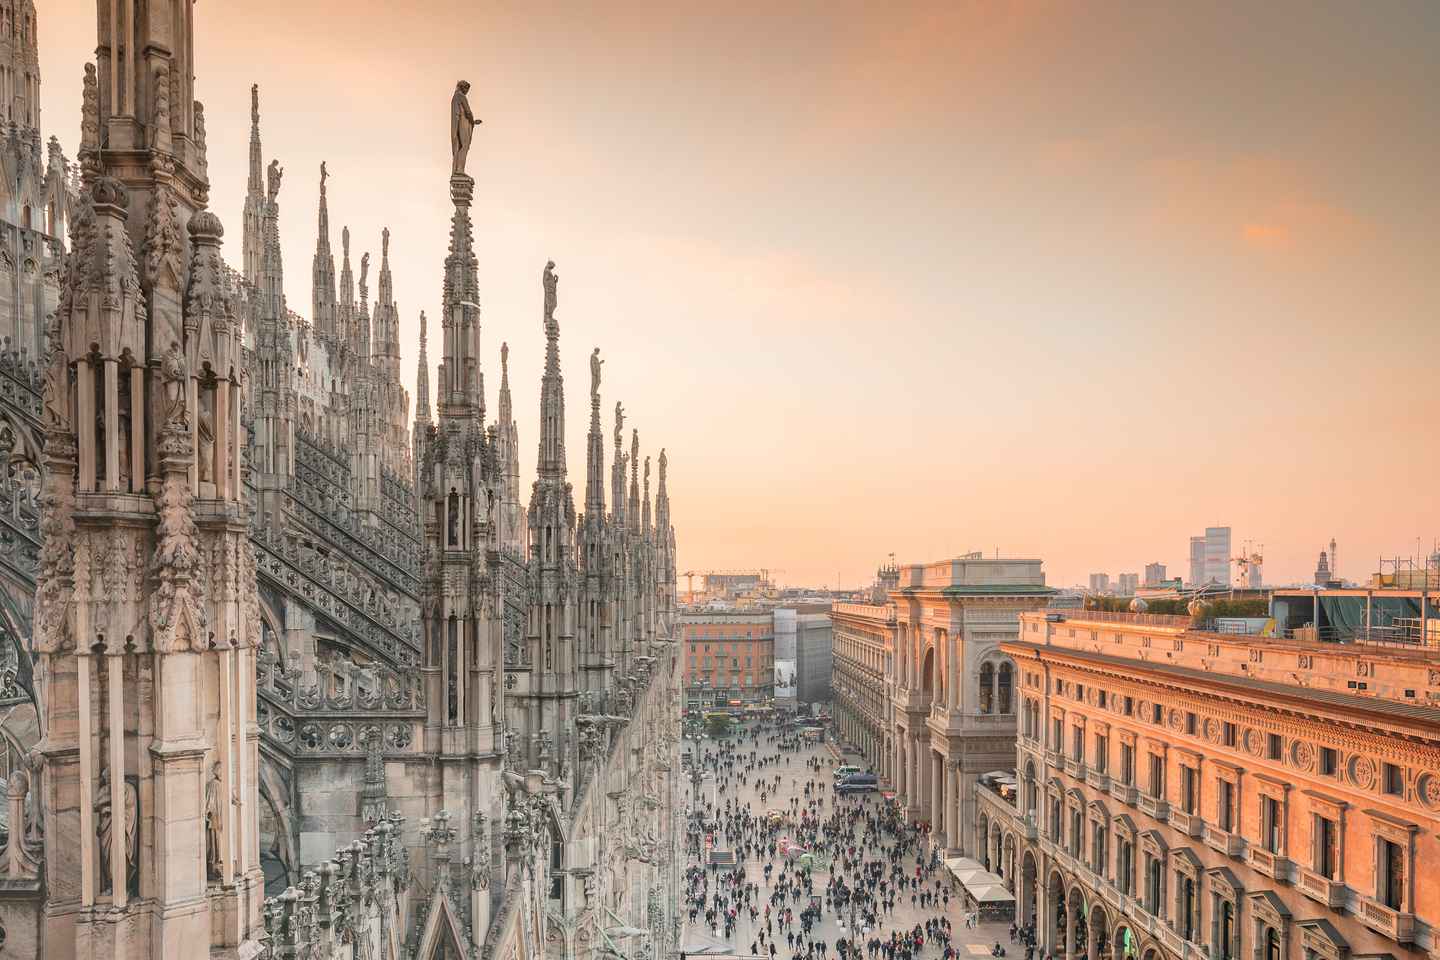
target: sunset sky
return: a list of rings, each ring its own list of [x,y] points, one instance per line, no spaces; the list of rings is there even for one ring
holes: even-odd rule
[[[1043,558],[1051,584],[1163,562],[1184,574],[1188,536],[1218,522],[1265,549],[1267,582],[1308,579],[1324,542],[1339,540],[1341,575],[1363,579],[1381,555],[1411,554],[1440,536],[1440,309],[1440,3],[1092,3],[525,3],[215,0],[197,4],[198,95],[206,103],[212,200],[238,263],[252,82],[260,82],[264,154],[286,167],[280,221],[290,307],[308,314],[320,161],[327,160],[334,247],[344,223],[378,264],[380,229],[388,225],[411,389],[421,309],[437,315],[448,232],[448,103],[456,79],[468,78],[479,127],[471,157],[490,410],[507,340],[529,493],[543,346],[540,275],[547,257],[557,262],[572,481],[583,496],[588,352],[602,347],[605,409],[622,400],[648,454],[667,446],[681,569],[769,567],[786,583],[862,585],[888,553],[913,563],[973,550]],[[43,124],[72,157],[78,138],[82,64],[95,48],[95,0],[41,0]]]

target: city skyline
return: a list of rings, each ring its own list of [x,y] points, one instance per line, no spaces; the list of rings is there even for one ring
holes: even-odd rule
[[[378,256],[381,227],[390,227],[406,384],[414,384],[420,309],[436,316],[448,199],[432,168],[444,162],[438,107],[460,76],[474,82],[476,210],[485,374],[493,408],[501,340],[509,341],[517,408],[533,423],[540,366],[537,275],[550,257],[565,277],[565,353],[572,366],[595,344],[628,344],[605,353],[606,393],[640,412],[641,440],[665,437],[676,487],[681,569],[771,564],[785,582],[862,584],[885,555],[919,563],[976,550],[1042,558],[1050,583],[1082,583],[1090,570],[1128,571],[1154,559],[1183,571],[1185,538],[1217,519],[1266,549],[1267,582],[1303,581],[1332,535],[1342,544],[1342,576],[1361,580],[1378,556],[1427,552],[1440,527],[1426,427],[1440,419],[1440,401],[1421,385],[1437,342],[1427,232],[1437,213],[1436,8],[1394,4],[1382,21],[1344,4],[1220,5],[1192,10],[1053,5],[741,8],[723,20],[640,4],[618,8],[600,24],[562,9],[470,11],[460,4],[256,4],[205,11],[196,95],[207,104],[212,206],[230,230],[225,254],[238,263],[250,83],[260,82],[266,153],[286,168],[280,222],[291,307],[307,313],[320,161],[329,161],[332,223],[351,225],[356,251]],[[75,155],[82,61],[94,55],[93,2],[47,1],[41,26],[43,128]],[[573,396],[568,423],[572,476],[582,476],[585,420]],[[438,33],[429,26],[446,16],[468,28]]]

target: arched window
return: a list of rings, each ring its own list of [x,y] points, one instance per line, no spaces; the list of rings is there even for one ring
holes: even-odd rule
[[[987,662],[981,666],[979,678],[979,698],[980,712],[984,714],[990,714],[994,712],[994,669],[993,664]]]
[[[1008,661],[1000,665],[998,673],[998,713],[1003,714],[1012,714],[1012,666]]]
[[[1272,927],[1267,927],[1264,940],[1264,960],[1283,960],[1280,937],[1277,931]]]

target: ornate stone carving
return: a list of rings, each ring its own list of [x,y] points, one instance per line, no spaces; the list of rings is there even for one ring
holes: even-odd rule
[[[162,461],[163,476],[157,506],[159,521],[156,529],[157,543],[150,571],[157,584],[150,598],[150,622],[154,650],[161,653],[190,649],[198,652],[209,649],[208,614],[198,547],[198,534],[192,514],[193,496],[188,476],[190,440],[181,401],[180,420],[171,418],[162,426],[158,446]],[[167,378],[167,394],[172,381]]]
[[[471,885],[480,890],[488,890],[490,885],[490,876],[491,862],[489,833],[486,813],[478,811],[472,816],[471,841],[473,853],[470,862]]]

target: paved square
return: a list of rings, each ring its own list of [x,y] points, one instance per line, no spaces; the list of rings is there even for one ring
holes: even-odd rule
[[[773,810],[804,810],[815,800],[822,823],[838,810],[877,810],[884,801],[877,792],[838,798],[833,788],[832,769],[841,763],[854,763],[825,744],[805,744],[798,750],[780,750],[756,724],[747,724],[731,742],[734,749],[734,768],[718,770],[707,763],[707,779],[701,780],[699,804],[710,802],[723,812],[728,799],[760,819]],[[967,930],[960,887],[941,866],[926,879],[926,887],[933,890],[937,878],[950,893],[949,907],[938,904],[927,909],[911,905],[911,889],[895,897],[894,911],[881,916],[877,929],[860,932],[863,939],[889,939],[892,932],[903,933],[930,919],[946,917],[951,923],[951,944],[960,957],[986,957],[997,941],[1006,949],[1009,960],[1024,957],[1024,949],[1010,943],[1008,922],[981,923]],[[724,942],[735,955],[750,955],[752,942],[768,955],[768,948],[758,943],[760,930],[765,924],[764,907],[775,887],[767,885],[763,867],[772,863],[771,884],[788,865],[784,858],[754,851],[742,861],[746,879],[756,884],[758,919],[752,923],[747,910],[741,909],[732,935],[727,938],[723,927],[707,927],[702,909],[693,921],[686,921],[681,943]],[[820,914],[810,936],[827,944],[832,956],[837,940],[847,936],[848,909],[824,908],[824,893],[832,872],[827,863],[812,871],[812,889],[818,897]],[[726,837],[722,825],[715,831],[716,847],[740,852],[744,837]],[[777,960],[789,960],[804,953],[788,949],[784,933],[776,926]],[[699,758],[716,759],[720,744],[706,739],[692,745]],[[756,778],[772,782],[778,773],[781,783],[762,799]],[[778,757],[777,761],[747,772],[752,750],[758,759]],[[902,864],[907,876],[914,877],[917,864],[915,855],[905,855]],[[920,956],[940,957],[940,947],[927,940]],[[707,903],[713,905],[716,883],[712,872]],[[878,858],[879,848],[864,850],[868,863]],[[790,905],[797,915],[807,902],[804,897]],[[858,846],[861,829],[856,827],[850,835]],[[686,866],[700,863],[692,850]],[[693,903],[687,902],[681,912],[686,918]],[[804,793],[807,783],[812,785],[810,797]],[[818,770],[808,765],[811,760],[819,762]],[[692,809],[696,798],[686,797]]]

